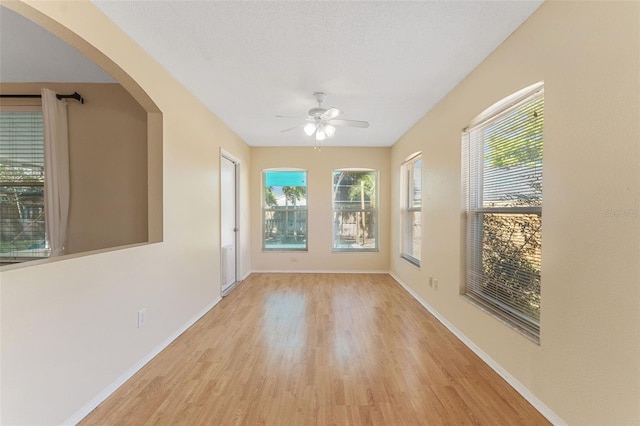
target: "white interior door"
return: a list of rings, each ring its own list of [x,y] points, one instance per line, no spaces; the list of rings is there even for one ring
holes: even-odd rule
[[[237,217],[238,184],[237,186],[239,164],[223,155],[221,157],[221,270],[222,294],[225,295],[233,286],[237,281],[237,265],[238,261],[237,250],[238,234]]]

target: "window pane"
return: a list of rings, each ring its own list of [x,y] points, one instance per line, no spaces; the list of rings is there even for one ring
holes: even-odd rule
[[[465,192],[467,247],[466,294],[488,311],[536,340],[539,338],[540,324],[542,217],[542,194],[544,94],[541,83],[530,87],[531,92],[517,92],[519,100],[514,103],[513,95],[490,109],[494,111],[493,117],[482,117],[483,121],[463,134],[463,149],[462,186]]]
[[[409,202],[409,207],[420,207],[422,198],[421,191],[421,168],[422,162],[420,158],[411,165],[411,173],[409,195],[410,195]]]
[[[285,186],[300,187],[306,187],[306,171],[270,171],[265,173],[265,186],[269,187],[272,186],[281,187]]]
[[[407,242],[406,253],[407,254],[412,257],[419,261],[421,257],[421,211],[410,211],[409,213]]]
[[[376,207],[376,173],[371,171],[336,171],[334,174],[334,183],[333,187],[334,199],[333,205],[335,210],[362,210],[371,209]]]
[[[334,212],[334,249],[340,249],[373,250],[377,249],[376,239],[377,230],[377,226],[375,222],[375,212],[353,211],[344,211],[340,212]]]
[[[540,206],[542,197],[542,165],[543,121],[543,99],[539,98],[532,102],[527,103],[515,109],[487,127],[483,130],[484,150],[483,197],[483,207],[513,207]]]
[[[263,199],[263,226],[264,230],[263,241],[263,248],[267,250],[307,250],[307,216],[306,171],[264,171],[264,177],[265,185]]]
[[[2,111],[0,115],[0,257],[8,258],[45,257],[50,256],[45,234],[44,201],[44,150],[42,116],[42,112],[10,112]]]
[[[539,322],[540,312],[541,254],[542,223],[540,214],[481,214],[483,236],[482,241],[482,278],[476,291],[481,295],[490,299],[513,314]]]
[[[402,257],[417,266],[420,266],[421,250],[421,215],[422,193],[421,189],[422,183],[421,171],[422,165],[421,155],[417,154],[402,165],[403,187],[401,188],[402,194],[402,214],[401,218],[402,234]]]
[[[377,172],[361,170],[338,170],[333,173],[333,199],[334,221],[333,246],[334,250],[355,251],[374,251],[378,250],[377,233],[377,208],[376,204],[377,188]]]
[[[264,249],[307,249],[307,214],[306,210],[297,210],[289,209],[281,210],[265,209],[264,214],[264,227],[265,231],[264,242]]]

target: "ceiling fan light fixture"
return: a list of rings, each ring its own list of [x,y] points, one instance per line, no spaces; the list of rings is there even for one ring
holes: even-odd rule
[[[327,138],[332,138],[335,134],[335,127],[329,124],[328,124],[324,126],[324,132]]]
[[[316,131],[316,127],[314,123],[309,123],[304,126],[304,132],[309,136],[314,135],[312,134]]]
[[[369,127],[369,123],[365,121],[338,118],[344,113],[341,109],[336,107],[326,108],[322,105],[326,95],[324,92],[315,92],[314,96],[319,105],[309,110],[305,118],[299,118],[306,122],[306,124],[293,127],[280,131],[285,132],[302,127],[306,135],[313,138],[317,141],[322,141],[335,137],[336,127],[341,126],[364,128]],[[283,118],[297,118],[293,117],[277,115],[276,117]]]
[[[316,132],[316,140],[321,141],[326,139],[327,135],[326,135],[324,127],[320,127]]]

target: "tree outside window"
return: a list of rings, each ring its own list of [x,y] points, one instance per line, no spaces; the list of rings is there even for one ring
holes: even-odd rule
[[[263,174],[264,189],[263,194],[263,250],[293,251],[298,250],[307,250],[308,245],[307,236],[307,194],[306,171],[292,170],[265,170]]]
[[[465,294],[487,308],[491,312],[535,339],[539,339],[541,291],[543,123],[544,119],[544,101],[542,84],[538,84],[516,101],[509,99],[504,101],[505,106],[492,116],[467,130],[463,136],[463,150],[465,157],[463,164],[463,185],[465,189],[465,213],[467,217],[467,274]]]
[[[333,245],[334,251],[378,251],[377,196],[377,172],[372,170],[354,169],[338,170],[333,172]]]
[[[0,111],[0,261],[5,262],[14,262],[50,256],[45,230],[44,199],[44,151],[42,113],[39,107],[16,107],[14,112],[9,106],[7,110]]]

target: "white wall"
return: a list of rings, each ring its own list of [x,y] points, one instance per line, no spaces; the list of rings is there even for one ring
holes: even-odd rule
[[[164,181],[162,194],[154,194],[159,188],[156,181],[149,181],[151,194],[164,197],[163,214],[148,218],[152,223],[162,217],[164,231],[158,243],[84,256],[73,256],[41,262],[20,269],[0,270],[1,364],[1,424],[58,424],[66,420],[208,305],[216,301],[220,294],[219,156],[221,147],[241,160],[242,228],[246,231],[241,242],[241,275],[247,275],[250,267],[248,205],[250,159],[248,146],[152,60],[89,2],[2,2],[36,21],[77,48],[115,77],[147,111],[153,111],[154,105],[162,112],[163,140],[162,170],[150,171]],[[137,329],[137,310],[147,308],[147,325]],[[159,149],[149,155],[159,156]]]
[[[408,155],[418,150],[423,152],[423,229],[422,266],[419,271],[402,260],[397,245],[392,245],[391,266],[393,273],[569,424],[640,424],[640,37],[640,2],[547,2],[472,73],[392,147],[392,206],[399,206],[399,165]],[[460,185],[461,130],[477,114],[508,95],[542,79],[545,83],[543,249],[541,343],[536,344],[459,297],[463,284]],[[398,208],[392,208],[391,240],[400,239]],[[439,290],[427,286],[429,275],[439,279]]]

